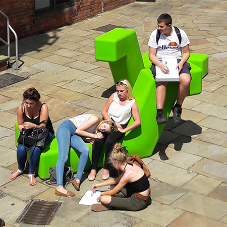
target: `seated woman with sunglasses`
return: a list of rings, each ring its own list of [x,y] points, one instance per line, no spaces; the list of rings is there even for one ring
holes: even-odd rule
[[[95,204],[90,208],[94,211],[101,211],[108,210],[113,208],[117,209],[135,211],[141,210],[145,208],[151,204],[150,191],[150,185],[147,177],[144,172],[138,165],[132,164],[127,163],[128,153],[125,147],[124,147],[119,143],[115,144],[114,148],[110,156],[110,160],[113,166],[118,170],[122,171],[121,175],[117,178],[106,181],[102,183],[92,185],[92,189],[95,190],[100,187],[110,185],[112,189],[107,191],[102,192],[100,197],[97,199],[103,204]]]
[[[98,140],[95,139],[94,142],[92,152],[92,168],[88,178],[91,181],[95,180],[98,163],[103,145],[106,141],[105,148],[105,160],[103,170],[102,179],[106,181],[109,177],[109,161],[108,163],[110,153],[113,149],[115,143],[122,139],[126,132],[131,130],[135,128],[140,125],[140,116],[139,112],[138,107],[132,93],[132,89],[130,84],[126,79],[116,82],[116,92],[110,96],[105,105],[102,111],[103,118],[106,120],[110,120],[114,121],[118,128],[118,131],[107,134],[103,133],[103,138]],[[131,125],[127,126],[132,115],[134,119],[134,121]]]
[[[100,132],[107,133],[111,131],[118,130],[114,123],[112,126],[113,121],[102,121],[97,115],[89,114],[82,114],[65,121],[60,125],[57,131],[56,135],[58,143],[58,151],[59,155],[58,160],[56,167],[57,183],[57,187],[54,194],[62,196],[69,197],[74,196],[74,193],[66,190],[63,186],[63,175],[65,163],[67,161],[70,148],[71,147],[75,149],[81,153],[80,156],[78,166],[76,179],[72,181],[74,187],[78,192],[80,189],[80,181],[85,167],[88,159],[89,152],[89,148],[84,141],[89,142],[92,144],[95,138],[98,140],[103,138],[103,134]]]

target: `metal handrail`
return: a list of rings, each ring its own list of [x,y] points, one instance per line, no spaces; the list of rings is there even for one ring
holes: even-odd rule
[[[7,44],[8,50],[8,56],[10,59],[10,32],[9,34],[10,30],[11,30],[15,37],[15,41],[16,55],[16,69],[18,69],[18,38],[16,33],[12,27],[11,27],[9,23],[9,19],[1,10],[0,13],[6,18],[7,22],[7,42],[0,37],[0,41],[2,41],[6,46]],[[10,63],[10,60],[9,61]]]

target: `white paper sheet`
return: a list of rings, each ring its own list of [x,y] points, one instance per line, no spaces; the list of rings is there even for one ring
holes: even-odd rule
[[[80,201],[79,204],[82,205],[87,205],[98,204],[102,204],[96,200],[98,199],[96,198],[100,197],[101,193],[100,191],[96,191],[88,190],[84,195]]]
[[[163,64],[168,67],[169,71],[168,73],[163,73],[159,67],[157,65],[156,68],[156,76],[155,78],[156,82],[169,82],[179,81],[179,72],[177,67],[176,69],[177,63],[177,59],[175,58],[163,58],[162,61]]]

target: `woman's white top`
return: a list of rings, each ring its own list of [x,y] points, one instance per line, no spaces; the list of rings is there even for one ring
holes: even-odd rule
[[[76,116],[70,119],[74,124],[74,122],[76,123],[76,127],[78,128],[89,120],[92,115],[90,114],[82,114],[77,116]],[[92,126],[89,128],[84,131],[91,133],[94,133],[98,124],[98,122],[96,125]]]
[[[117,93],[115,91],[113,100],[109,107],[108,112],[107,112],[110,118],[112,118],[116,123],[123,124],[127,124],[130,119],[132,115],[132,107],[135,102],[135,99],[127,101],[126,105],[120,105],[119,100]]]

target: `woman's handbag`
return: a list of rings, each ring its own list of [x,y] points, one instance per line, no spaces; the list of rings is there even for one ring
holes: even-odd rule
[[[19,136],[18,140],[18,144],[22,144],[27,147],[30,148],[34,146],[40,147],[41,149],[44,148],[46,139],[48,135],[48,129],[43,126],[39,127],[41,128],[28,129],[22,128],[22,129]]]
[[[139,155],[129,155],[128,158],[128,163],[135,164],[143,169],[143,170],[145,174],[149,179],[150,176],[150,172],[148,168],[146,166],[142,160]]]

